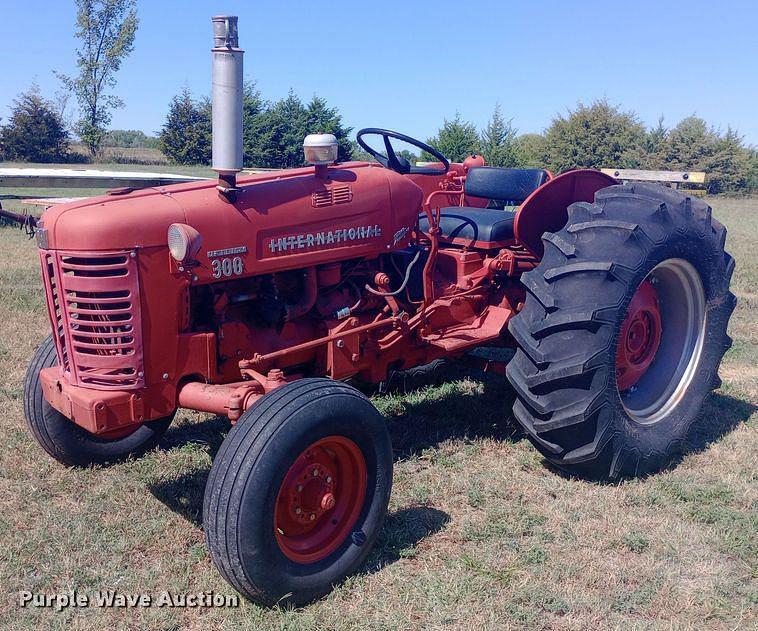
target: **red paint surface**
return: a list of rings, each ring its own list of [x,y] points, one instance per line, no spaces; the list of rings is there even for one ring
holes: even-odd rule
[[[583,169],[567,172],[555,177],[536,190],[526,199],[517,212],[514,224],[514,231],[516,239],[535,255],[541,257],[543,253],[543,245],[540,236],[545,232],[553,232],[561,229],[566,223],[568,219],[567,209],[570,204],[579,201],[591,202],[598,190],[618,183],[615,179],[598,171]]]
[[[627,309],[627,314],[619,333],[616,356],[616,373],[618,390],[623,391],[635,385],[648,369],[654,359],[660,343],[662,330],[660,307],[658,294],[653,285],[647,279],[638,288]]]
[[[370,163],[348,163],[328,168],[326,178],[316,176],[312,167],[240,177],[236,203],[229,203],[219,196],[215,181],[187,183],[55,206],[42,216],[48,245],[41,252],[50,315],[62,367],[41,371],[43,391],[50,404],[89,432],[111,436],[172,413],[178,404],[228,415],[233,421],[261,395],[303,375],[323,375],[338,379],[356,378],[373,383],[386,379],[390,370],[410,368],[441,357],[462,355],[466,350],[492,340],[508,345],[507,323],[524,296],[518,277],[537,263],[539,258],[523,249],[538,245],[541,226],[552,229],[573,199],[586,199],[613,180],[594,172],[580,171],[562,175],[539,188],[518,212],[515,242],[499,244],[438,244],[426,265],[425,298],[412,303],[406,293],[384,298],[365,291],[367,283],[384,292],[398,287],[375,281],[396,273],[386,253],[417,243],[429,249],[429,237],[417,233],[417,220],[423,201],[438,190],[433,206],[464,203],[485,206],[488,199],[461,199],[465,167],[455,163],[445,176],[404,176]],[[166,232],[172,223],[187,224],[200,234],[203,242],[195,261],[179,264],[169,256]],[[281,321],[268,323],[251,312],[251,305],[270,300],[258,284],[264,278],[275,279],[278,293],[292,286]],[[222,258],[237,260],[239,276],[215,278]],[[357,265],[366,272],[357,281],[349,277]],[[198,325],[197,305],[205,305],[205,319]],[[81,316],[92,320],[86,329],[76,327]],[[240,303],[232,299],[240,293],[254,292]],[[356,309],[348,315],[336,315],[350,305]],[[85,292],[78,303],[70,297]]]
[[[275,537],[282,552],[291,560],[300,563],[312,563],[327,557],[341,545],[352,530],[364,505],[367,483],[367,468],[362,452],[354,442],[342,436],[330,436],[315,442],[302,452],[286,473],[277,495],[274,518]]]

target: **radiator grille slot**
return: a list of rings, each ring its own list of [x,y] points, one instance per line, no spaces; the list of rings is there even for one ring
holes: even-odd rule
[[[98,258],[89,257],[61,256],[61,268],[64,274],[71,275],[78,277],[96,277],[125,276],[128,272],[126,265],[127,256],[123,255]]]
[[[48,305],[53,331],[53,336],[56,346],[59,362],[65,371],[69,372],[69,361],[66,343],[65,328],[61,307],[57,280],[55,260],[53,256],[49,254],[42,255],[43,271],[43,278],[48,296]]]
[[[51,317],[58,326],[59,355],[70,380],[78,385],[99,389],[126,389],[142,387],[143,380],[139,288],[135,253],[126,252],[85,254],[81,253],[51,252],[43,255],[48,271],[46,286]]]
[[[312,207],[321,207],[350,202],[353,196],[352,188],[348,185],[342,185],[338,186],[334,186],[330,188],[312,193]]]

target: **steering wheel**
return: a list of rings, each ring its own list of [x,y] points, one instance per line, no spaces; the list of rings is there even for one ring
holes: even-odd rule
[[[444,175],[449,169],[449,161],[439,151],[425,143],[398,132],[377,128],[364,128],[359,131],[356,138],[359,145],[383,166],[401,174]],[[411,162],[396,152],[391,143],[391,138],[404,142],[418,148],[434,157],[442,164],[442,168],[413,166]],[[367,135],[377,135],[381,137],[386,151],[386,156],[366,143],[363,137]]]

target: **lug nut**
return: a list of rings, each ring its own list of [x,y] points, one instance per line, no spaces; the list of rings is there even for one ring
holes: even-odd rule
[[[325,479],[325,480],[327,483],[331,483],[332,482],[332,478],[331,476],[327,476]]]
[[[312,471],[312,475],[315,477],[317,477],[319,474],[319,472],[317,468],[314,468]]]
[[[336,502],[333,493],[325,493],[322,498],[320,503],[322,510],[330,510],[334,507]]]
[[[295,509],[295,513],[298,515],[301,514],[302,511],[300,507],[296,507]]]
[[[303,488],[303,486],[298,484],[296,488],[297,492],[302,492]]]
[[[311,513],[309,518],[311,521],[315,520],[316,517],[315,513]]]

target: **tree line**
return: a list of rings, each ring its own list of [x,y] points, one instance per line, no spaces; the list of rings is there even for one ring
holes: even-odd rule
[[[637,115],[600,100],[557,115],[542,134],[519,134],[498,104],[486,126],[480,130],[459,115],[445,120],[436,135],[426,140],[452,161],[461,161],[474,152],[482,154],[490,165],[506,167],[542,167],[557,173],[573,168],[628,168],[697,171],[706,171],[709,194],[758,191],[758,150],[748,146],[734,129],[716,130],[700,117],[689,116],[668,129],[661,118],[653,128],[645,128]],[[304,165],[302,142],[306,134],[320,131],[334,134],[338,140],[340,161],[370,158],[350,137],[352,129],[344,124],[339,110],[316,95],[305,104],[293,91],[279,101],[266,101],[252,82],[246,82],[243,93],[244,165],[250,167],[289,168]],[[55,103],[44,98],[36,85],[15,99],[9,121],[0,127],[0,159],[39,162],[81,161],[81,156],[71,152],[72,135]],[[158,148],[175,164],[209,164],[211,159],[211,105],[209,97],[194,98],[186,87],[169,102],[167,118],[157,138],[136,130],[105,130],[98,140],[100,146]],[[431,156],[407,154],[408,159],[427,159]]]
[[[335,134],[339,144],[339,161],[351,160],[353,147],[348,137],[353,128],[344,126],[338,108],[330,107],[324,99],[316,95],[306,104],[292,91],[284,98],[274,102],[264,100],[253,82],[246,82],[243,91],[243,159],[245,167],[290,168],[304,165],[302,145],[305,135],[318,131]],[[209,97],[194,99],[187,87],[170,101],[167,118],[159,134],[159,148],[173,162],[180,164],[209,164],[211,160],[211,102]]]
[[[628,168],[706,171],[709,193],[758,191],[758,148],[747,146],[735,129],[717,130],[700,117],[689,116],[668,129],[661,118],[653,128],[646,128],[634,112],[624,111],[603,99],[587,104],[580,103],[572,110],[556,116],[542,134],[519,134],[498,104],[486,126],[482,130],[456,113],[427,141],[450,159],[459,162],[472,153],[482,153],[490,165],[508,167],[544,167],[557,173],[572,168]],[[13,101],[10,118],[0,126],[0,159],[36,162],[83,162],[89,158],[71,149],[74,136],[85,145],[91,158],[102,157],[103,147],[158,148],[173,162],[180,164],[209,164],[211,157],[211,106],[209,97],[194,98],[187,87],[169,102],[167,117],[156,139],[137,130],[109,130],[113,110],[124,104],[113,92],[121,63],[132,52],[138,23],[136,0],[77,0],[77,73],[71,76],[57,73],[65,90],[55,99],[46,99],[35,84]],[[349,138],[352,128],[344,125],[339,110],[317,96],[305,103],[292,91],[284,98],[273,102],[265,100],[252,82],[244,86],[244,166],[283,168],[303,166],[302,140],[306,134],[318,131],[333,133],[339,141],[339,160],[370,158]],[[65,114],[69,97],[76,97],[78,117],[70,122]],[[409,153],[409,160],[430,158]]]
[[[460,161],[473,152],[482,154],[490,165],[506,167],[542,167],[558,173],[574,168],[620,168],[658,170],[706,171],[708,193],[758,191],[758,155],[756,148],[746,146],[741,136],[731,127],[722,132],[708,125],[704,119],[692,115],[668,129],[661,118],[653,128],[646,128],[635,113],[622,110],[603,99],[587,105],[580,103],[566,114],[556,116],[544,133],[518,135],[511,122],[503,118],[500,106],[496,107],[486,127],[481,131],[458,115],[451,120],[445,120],[438,133],[426,141],[452,160]]]

